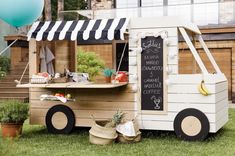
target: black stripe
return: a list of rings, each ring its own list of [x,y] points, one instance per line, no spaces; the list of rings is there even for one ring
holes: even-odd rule
[[[66,21],[62,21],[62,22],[58,28],[55,32],[53,39],[54,40],[58,40],[59,38],[60,33],[63,29],[66,23]]]
[[[114,20],[115,19],[109,19],[105,27],[102,32],[101,38],[100,39],[106,40],[107,38],[108,31],[110,28]]]
[[[66,33],[65,38],[65,39],[70,40],[71,40],[71,35],[73,30],[75,29],[78,22],[79,21],[73,21],[70,27]]]
[[[35,30],[32,34],[31,38],[36,38],[37,34],[41,29],[44,24],[44,22],[40,22]]]
[[[77,38],[78,41],[81,40],[79,41],[83,40],[83,33],[86,29],[90,21],[91,20],[88,20],[84,21],[84,22],[81,28],[78,33]]]
[[[55,24],[55,22],[51,22],[48,27],[44,32],[42,38],[42,40],[46,40],[48,36],[49,33]]]
[[[96,20],[96,21],[91,31],[90,32],[89,39],[87,40],[95,40],[95,35],[96,31],[99,27],[101,23],[101,20]]]
[[[114,39],[116,40],[120,40],[121,39],[120,34],[120,29],[122,28],[126,21],[126,18],[121,18],[118,25],[117,26],[114,31]]]

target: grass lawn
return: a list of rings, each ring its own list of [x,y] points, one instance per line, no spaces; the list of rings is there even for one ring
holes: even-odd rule
[[[132,144],[116,144],[105,146],[90,145],[89,140],[89,133],[87,128],[79,128],[74,131],[71,135],[56,135],[48,134],[44,126],[31,126],[27,124],[24,125],[23,136],[20,138],[13,141],[9,140],[3,140],[0,136],[0,155],[6,156],[10,155],[23,156],[59,156],[63,155],[68,156],[88,156],[92,155],[105,156],[112,156],[116,155],[125,156],[129,155],[138,156],[162,156],[166,155],[189,156],[195,155],[204,156],[235,156],[235,109],[230,109],[230,119],[228,124],[216,134],[210,135],[208,139],[202,142],[186,142],[181,140],[177,138],[173,132],[145,131],[143,131],[142,140],[140,143]]]

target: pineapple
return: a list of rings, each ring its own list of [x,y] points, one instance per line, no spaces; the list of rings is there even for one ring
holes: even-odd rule
[[[108,128],[113,128],[117,126],[117,125],[121,123],[125,115],[125,113],[119,110],[119,111],[116,112],[113,117],[110,121],[111,122],[109,122],[104,126]]]

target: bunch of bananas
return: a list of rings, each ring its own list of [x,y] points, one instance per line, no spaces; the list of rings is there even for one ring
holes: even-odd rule
[[[210,93],[206,87],[205,86],[204,80],[202,80],[200,84],[198,86],[198,90],[202,95],[206,96],[210,95]]]

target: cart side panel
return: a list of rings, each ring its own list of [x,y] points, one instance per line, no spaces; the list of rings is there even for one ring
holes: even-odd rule
[[[180,111],[189,108],[194,108],[199,110],[203,112],[207,117],[209,121],[210,125],[210,132],[214,133],[218,131],[228,120],[228,106],[227,81],[225,77],[220,75],[214,75],[214,78],[210,75],[204,77],[206,87],[207,87],[211,94],[208,96],[204,96],[199,93],[197,89],[200,83],[201,79],[201,75],[195,75],[194,76],[190,75],[179,75],[171,76],[170,80],[172,81],[172,84],[168,86],[168,115],[155,115],[143,114],[139,115],[139,121],[141,128],[145,129],[168,130],[173,130],[173,123],[176,116]]]
[[[71,94],[76,100],[76,102],[69,102],[63,105],[70,107],[73,111],[75,115],[76,119],[76,126],[91,126],[92,122],[91,115],[98,119],[108,119],[112,118],[113,114],[115,114],[117,110],[121,110],[126,112],[126,119],[133,119],[137,113],[137,109],[135,106],[136,98],[134,93],[131,88],[128,86],[114,89],[66,89],[66,92]],[[39,97],[43,94],[54,94],[59,90],[55,89],[30,88],[30,124],[38,124],[45,125],[45,117],[47,112],[51,107],[55,105],[62,104],[62,102],[58,101],[40,101]]]

